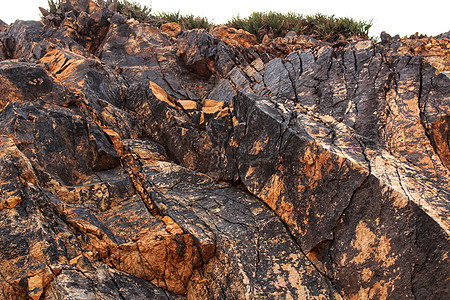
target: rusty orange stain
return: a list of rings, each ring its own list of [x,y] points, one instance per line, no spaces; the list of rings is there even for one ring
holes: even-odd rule
[[[351,242],[352,246],[360,251],[358,255],[352,259],[351,263],[363,263],[370,255],[373,250],[372,248],[375,243],[376,236],[370,229],[367,224],[362,221],[356,226],[356,239]]]
[[[264,141],[258,140],[256,140],[253,144],[253,145],[248,154],[251,155],[257,155],[258,153],[264,149],[263,145],[268,143],[267,142],[269,141],[269,137],[267,137]]]
[[[170,105],[170,106],[179,110],[179,108],[174,105],[170,99],[168,94],[158,85],[155,83],[151,81],[149,81],[149,86],[156,98]]]

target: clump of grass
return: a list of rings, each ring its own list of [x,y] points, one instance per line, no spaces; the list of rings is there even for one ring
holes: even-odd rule
[[[350,18],[344,17],[336,18],[333,14],[332,16],[328,16],[321,14],[314,15],[305,17],[310,25],[309,27],[311,31],[310,35],[318,37],[326,41],[334,42],[340,39],[347,39],[351,37],[357,37],[365,39],[369,39],[368,31],[372,25],[372,21],[355,20]]]
[[[360,20],[344,17],[327,16],[322,14],[304,15],[292,12],[284,13],[270,11],[268,12],[255,12],[246,18],[241,18],[238,16],[233,17],[226,25],[238,29],[243,29],[257,36],[260,42],[267,33],[271,38],[282,37],[289,31],[295,31],[297,34],[308,35],[320,40],[328,42],[334,42],[355,37],[365,39],[369,39],[368,31],[372,25],[371,21]],[[129,18],[133,18],[141,22],[150,23],[154,25],[159,25],[170,22],[177,22],[185,29],[205,28],[206,29],[213,25],[206,17],[195,16],[192,14],[183,15],[178,12],[163,12],[156,15],[151,15],[151,8],[134,1],[122,0],[116,1],[116,11]],[[49,9],[49,13],[56,14],[57,10],[61,8],[61,0],[48,0]],[[98,2],[104,3],[104,0],[96,0]]]
[[[206,17],[201,17],[190,14],[183,15],[178,12],[171,12],[173,13],[164,12],[154,15],[151,12],[151,8],[134,1],[122,0],[118,0],[115,4],[115,11],[125,16],[129,19],[132,18],[140,22],[147,23],[154,25],[159,25],[170,22],[177,22],[185,29],[205,28],[205,29],[209,28],[212,24]],[[61,9],[61,0],[48,0],[48,4],[49,8],[42,14],[51,14],[56,15],[58,9]],[[105,6],[105,0],[95,0],[101,7]]]
[[[151,15],[151,8],[144,5],[143,7],[140,3],[134,1],[130,2],[126,0],[121,0],[123,1],[117,1],[117,4],[116,11],[130,19],[131,18],[132,18],[141,22],[151,22],[155,20],[155,17]]]
[[[188,30],[192,29],[201,28],[205,28],[205,29],[209,28],[212,24],[206,17],[202,17],[196,16],[192,14],[183,15],[178,12],[163,12],[156,15],[159,19],[159,24],[162,24],[171,22],[175,22],[180,24],[183,28]]]
[[[298,34],[309,35],[321,40],[329,42],[335,42],[341,39],[347,39],[351,37],[357,37],[365,39],[369,39],[368,31],[372,25],[372,21],[359,21],[349,18],[340,18],[333,16],[328,16],[321,14],[309,15],[303,16],[303,15],[291,12],[286,14],[271,11],[267,12],[255,12],[246,18],[234,17],[226,24],[237,29],[243,29],[257,36],[260,41],[263,37],[258,32],[270,32],[275,37],[283,36],[290,31],[294,31]]]
[[[141,22],[150,22],[155,21],[156,17],[151,15],[151,8],[134,1],[118,0],[116,3],[115,11],[129,18],[133,18]],[[61,0],[48,0],[48,9],[44,10],[51,14],[56,15],[58,10],[62,8],[62,4]],[[95,0],[101,7],[105,6],[105,0]]]
[[[49,8],[48,11],[51,14],[56,15],[57,11],[57,10],[61,9],[61,0],[47,0]]]
[[[227,24],[229,27],[233,27],[237,29],[243,29],[247,31],[256,35],[259,30],[266,28],[270,28],[275,36],[279,36],[297,28],[301,15],[293,13],[284,14],[270,11],[265,13],[261,12],[256,12],[252,13],[249,17],[243,19],[238,16],[231,19]]]

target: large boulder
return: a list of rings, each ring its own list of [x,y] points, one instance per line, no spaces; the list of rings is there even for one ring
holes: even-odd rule
[[[397,39],[384,34],[381,42],[359,41],[329,44],[290,32],[284,38],[266,39],[260,45],[250,33],[222,27],[200,30],[159,29],[110,11],[115,2],[66,0],[55,16],[47,12],[42,22],[18,21],[0,33],[0,270],[0,295],[6,299],[145,299],[445,299],[449,293],[450,179],[449,150],[450,80],[446,73],[448,37]]]

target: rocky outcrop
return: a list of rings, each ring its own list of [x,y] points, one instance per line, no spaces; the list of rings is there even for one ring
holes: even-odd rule
[[[406,38],[400,39],[401,45],[398,51],[403,54],[408,53],[412,55],[419,55],[423,57],[429,63],[433,66],[439,71],[444,72],[450,72],[450,63],[449,59],[450,49],[448,49],[448,45],[450,41],[450,37],[449,33],[445,33],[436,37],[426,37],[416,35],[410,38]]]
[[[252,34],[224,27],[185,31],[173,24],[158,28],[131,20],[89,1],[65,1],[57,15],[47,14],[42,22],[17,21],[0,34],[0,277],[0,298],[9,299],[121,299],[149,298],[173,299],[443,299],[449,294],[450,138],[450,80],[445,73],[448,66],[447,37],[428,38],[428,46],[413,46],[423,39],[396,39],[383,34],[381,42],[357,41],[329,44],[289,32],[284,38],[266,39],[260,45]]]
[[[8,25],[0,19],[0,32],[5,31],[8,27]]]

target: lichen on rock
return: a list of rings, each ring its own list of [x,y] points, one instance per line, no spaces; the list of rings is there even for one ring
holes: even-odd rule
[[[129,19],[94,1],[64,1],[60,13],[45,15],[43,22],[17,21],[10,26],[0,25],[0,299],[147,299],[445,299],[449,293],[450,175],[449,119],[450,113],[450,78],[444,73],[448,71],[448,36],[400,38],[383,35],[381,41],[341,41],[333,45],[291,32],[284,37],[258,42],[254,34],[222,26],[203,30],[184,30],[174,24],[157,27]]]

